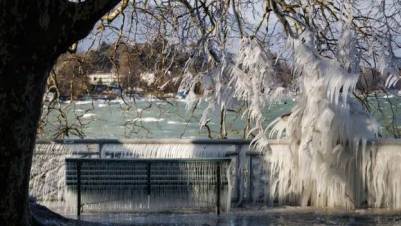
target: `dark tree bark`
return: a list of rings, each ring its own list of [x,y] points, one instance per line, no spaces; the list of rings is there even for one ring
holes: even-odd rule
[[[0,196],[0,225],[28,225],[32,223],[28,202],[29,178],[33,151],[35,143],[36,131],[41,113],[43,95],[48,74],[57,57],[68,49],[72,44],[86,36],[100,18],[117,4],[120,0],[87,0],[80,3],[72,3],[66,0],[0,0]]]

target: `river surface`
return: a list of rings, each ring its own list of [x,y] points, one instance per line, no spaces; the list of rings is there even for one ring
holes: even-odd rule
[[[79,137],[86,138],[187,138],[204,137],[221,138],[220,113],[217,109],[210,116],[211,120],[208,124],[210,129],[210,134],[206,128],[200,128],[199,121],[206,106],[206,103],[194,110],[188,110],[185,102],[179,99],[161,100],[148,98],[144,98],[133,101],[114,100],[110,101],[98,100],[79,101],[61,104],[60,107],[66,114],[65,118],[59,111],[54,110],[50,113],[44,130],[41,135],[41,138],[75,138]],[[400,135],[401,115],[401,97],[393,95],[389,96],[383,96],[369,99],[369,109],[382,126],[381,132],[381,136],[386,137],[396,134]],[[233,112],[227,112],[225,128],[228,138],[244,138],[245,121],[241,113]],[[284,102],[272,105],[264,110],[265,126],[274,119],[284,113],[290,112],[294,104],[293,100],[289,100]],[[66,137],[56,133],[63,129],[68,132]]]
[[[134,102],[125,103],[121,100],[105,101],[101,100],[91,101],[79,101],[71,103],[64,103],[61,107],[67,114],[66,118],[60,116],[58,111],[51,112],[44,132],[41,138],[54,138],[56,133],[67,124],[71,127],[81,129],[85,138],[183,138],[208,137],[208,129],[199,127],[199,121],[206,105],[204,104],[192,111],[187,109],[187,105],[184,101],[175,99],[169,100],[163,100],[141,99]],[[242,114],[233,112],[228,112],[225,126],[228,138],[239,138],[244,137],[244,123],[242,119]],[[293,105],[292,101],[275,105],[265,111],[266,122],[269,122],[283,113],[289,112]],[[210,116],[211,120],[208,124],[212,138],[220,138],[220,111],[215,111]],[[72,129],[69,138],[76,138]],[[78,125],[79,121],[85,125]]]

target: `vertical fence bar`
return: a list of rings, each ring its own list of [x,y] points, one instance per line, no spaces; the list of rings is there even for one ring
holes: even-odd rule
[[[217,172],[216,189],[216,195],[217,195],[216,199],[217,215],[220,215],[220,210],[221,188],[221,168],[220,161],[218,161],[217,164]]]
[[[236,145],[235,147],[236,151],[236,174],[235,172],[236,178],[235,176],[236,184],[236,188],[235,186],[236,192],[236,199],[237,203],[241,198],[239,197],[241,196],[240,191],[241,178],[240,175],[243,172],[240,172],[240,157],[241,147],[240,145]]]
[[[102,158],[103,157],[102,152],[102,151],[104,144],[103,142],[99,142],[98,145],[98,152],[99,158]]]
[[[249,183],[249,197],[250,201],[253,201],[253,194],[252,196],[253,188],[253,156],[251,155],[249,155]]]
[[[150,160],[147,164],[147,187],[146,185],[148,204],[148,208],[150,208],[150,203],[151,187],[151,164]]]
[[[76,161],[77,179],[77,217],[80,218],[81,212],[81,168],[82,162],[79,160]]]

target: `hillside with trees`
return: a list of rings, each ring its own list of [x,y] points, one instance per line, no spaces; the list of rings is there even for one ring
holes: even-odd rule
[[[117,75],[117,81],[115,85],[128,93],[132,90],[143,90],[142,94],[147,94],[162,95],[166,93],[176,93],[185,69],[185,64],[189,57],[190,52],[187,49],[172,45],[168,45],[167,41],[162,39],[157,39],[152,42],[130,44],[122,42],[112,44],[102,43],[98,49],[82,53],[68,53],[61,56],[58,60],[52,71],[48,84],[50,93],[56,91],[59,97],[75,100],[94,93],[95,91],[91,86],[88,79],[88,75],[98,73],[113,73]],[[152,78],[146,78],[146,75],[151,75]]]

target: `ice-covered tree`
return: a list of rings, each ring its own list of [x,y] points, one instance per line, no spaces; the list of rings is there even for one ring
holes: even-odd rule
[[[234,13],[241,36],[240,50],[233,56],[227,54],[228,49],[219,49],[221,58],[211,70],[192,77],[194,82],[189,87],[191,103],[206,100],[209,104],[201,121],[201,125],[208,121],[208,113],[213,109],[224,110],[228,103],[246,103],[244,118],[252,123],[251,135],[257,149],[263,151],[266,157],[266,165],[276,177],[270,178],[268,186],[271,200],[324,207],[341,207],[350,209],[361,206],[367,198],[362,195],[369,176],[363,159],[369,154],[365,151],[366,142],[377,137],[380,128],[369,112],[356,87],[363,68],[373,68],[379,70],[387,88],[397,83],[400,72],[399,57],[394,50],[399,49],[400,19],[397,13],[401,8],[399,1],[326,1],[264,1],[265,11],[262,18],[269,18],[257,26],[255,33],[249,20]],[[269,125],[264,121],[263,112],[270,104],[280,100],[289,90],[284,88],[277,78],[277,58],[284,54],[283,45],[264,45],[263,38],[273,39],[277,36],[289,39],[285,48],[291,55],[284,58],[291,64],[299,93],[296,99],[296,104],[290,113],[282,116]],[[269,147],[268,136],[289,139],[291,154],[285,161],[272,156]],[[258,33],[260,26],[264,22],[267,30],[277,24],[283,29],[263,34]],[[378,58],[380,63],[376,64]]]

